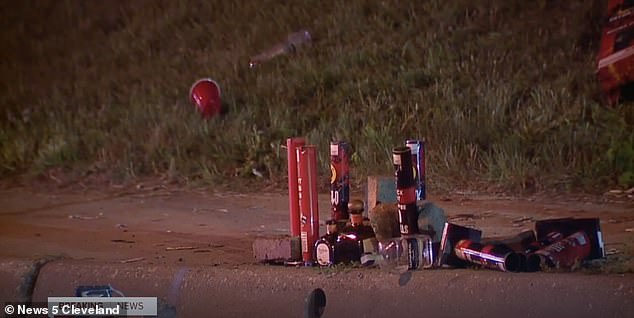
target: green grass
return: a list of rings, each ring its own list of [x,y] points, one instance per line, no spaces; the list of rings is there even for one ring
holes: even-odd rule
[[[213,183],[231,178],[251,180],[253,167],[263,172],[270,181],[283,183],[286,173],[284,142],[287,137],[304,136],[319,147],[321,176],[329,175],[327,143],[335,138],[350,141],[355,151],[352,162],[355,182],[361,182],[366,175],[391,173],[390,155],[392,147],[402,144],[405,138],[426,138],[428,147],[428,174],[430,191],[486,183],[517,192],[553,190],[603,190],[610,186],[634,186],[634,109],[630,103],[608,108],[601,104],[594,70],[604,1],[422,1],[406,4],[396,1],[237,1],[11,1],[0,1],[0,77],[0,176],[37,174],[55,166],[79,171],[95,169],[125,178],[169,174],[191,182]],[[220,83],[227,115],[206,121],[199,118],[188,99],[189,86],[200,77],[212,77]],[[304,28],[311,30],[315,44],[296,55],[280,57],[252,70],[248,68],[248,58],[283,39],[287,33]]]

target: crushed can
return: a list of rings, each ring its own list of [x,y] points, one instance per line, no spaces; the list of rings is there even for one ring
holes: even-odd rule
[[[531,254],[528,257],[527,263],[528,263],[537,268],[530,268],[536,270],[547,268],[572,268],[590,257],[591,249],[591,245],[589,237],[585,232],[579,231],[569,236],[550,245]]]
[[[414,179],[411,150],[407,147],[397,147],[393,149],[393,162],[395,171],[397,202],[399,225],[401,235],[413,235],[419,233],[418,226],[418,211],[416,203],[416,187]]]
[[[579,231],[585,232],[588,236],[590,243],[591,250],[588,259],[591,260],[605,258],[605,250],[599,218],[561,218],[557,219],[553,219],[539,220],[535,222],[535,228],[537,239],[542,240],[547,235],[552,232],[559,232],[565,237],[569,236]]]
[[[420,140],[406,140],[406,146],[410,148],[412,155],[412,162],[414,169],[414,182],[416,186],[416,197],[417,201],[424,200],[426,199],[425,170],[425,146],[424,141]]]

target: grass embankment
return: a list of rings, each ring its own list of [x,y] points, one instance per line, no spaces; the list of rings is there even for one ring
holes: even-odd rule
[[[329,175],[327,143],[334,138],[349,141],[356,151],[352,159],[355,182],[360,182],[365,175],[391,173],[391,147],[402,144],[405,138],[426,138],[428,145],[428,174],[430,191],[481,182],[518,191],[597,189],[615,185],[632,186],[634,182],[634,110],[630,104],[608,109],[600,104],[594,72],[604,1],[449,1],[431,0],[405,4],[398,1],[294,1],[289,4],[278,1],[1,1],[1,35],[0,138],[0,173],[5,176],[26,173],[34,176],[52,167],[65,167],[84,172],[108,172],[118,180],[151,174],[169,174],[186,181],[216,183],[229,177],[256,178],[251,172],[254,167],[274,182],[285,179],[285,138],[302,135],[320,148],[321,176]],[[188,100],[188,87],[200,77],[211,77],[220,83],[228,115],[207,121],[201,120]],[[297,55],[279,58],[250,71],[247,58],[281,40],[291,31],[307,27],[315,37],[314,45]]]

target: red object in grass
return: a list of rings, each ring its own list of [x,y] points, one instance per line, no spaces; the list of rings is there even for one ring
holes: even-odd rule
[[[190,90],[190,97],[191,101],[196,107],[201,116],[206,119],[213,117],[221,113],[221,92],[218,84],[213,80],[205,77],[204,79],[200,79],[193,84]]]
[[[607,98],[609,104],[614,104],[618,102],[623,85],[634,82],[634,2],[630,0],[608,0],[608,7],[603,26],[601,42],[597,59],[597,75],[603,92]]]

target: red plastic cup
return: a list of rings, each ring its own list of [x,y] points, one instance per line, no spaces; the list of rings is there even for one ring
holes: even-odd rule
[[[207,78],[203,78],[196,81],[190,88],[190,97],[191,101],[196,107],[203,118],[208,119],[221,113],[221,92],[218,83],[211,79]]]

